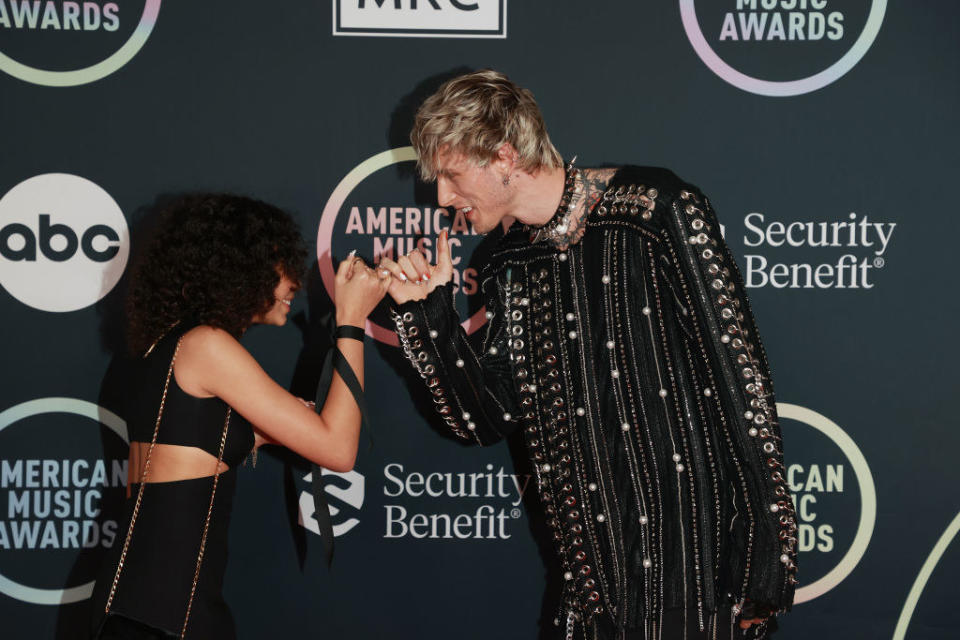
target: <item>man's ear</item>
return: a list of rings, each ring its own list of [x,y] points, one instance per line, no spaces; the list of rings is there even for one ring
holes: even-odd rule
[[[517,150],[508,142],[504,142],[498,148],[492,163],[500,174],[507,177],[512,174],[517,164],[519,157]]]

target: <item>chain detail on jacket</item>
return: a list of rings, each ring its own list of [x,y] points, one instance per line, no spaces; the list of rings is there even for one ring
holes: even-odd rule
[[[722,240],[716,217],[703,194],[664,169],[621,168],[583,221],[580,242],[559,248],[548,243],[530,244],[519,223],[503,237],[484,270],[484,295],[489,323],[481,353],[476,354],[458,322],[451,285],[440,286],[424,300],[407,302],[392,312],[405,353],[426,382],[439,415],[456,435],[486,446],[521,428],[564,579],[563,612],[557,622],[602,620],[618,630],[656,628],[663,611],[690,610],[701,632],[717,622],[711,616],[721,607],[735,610],[747,599],[780,612],[791,608],[796,581],[796,516],[785,478],[781,437],[767,361],[737,267]]]

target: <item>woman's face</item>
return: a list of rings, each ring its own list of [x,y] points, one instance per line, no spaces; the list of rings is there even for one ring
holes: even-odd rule
[[[298,288],[286,275],[282,275],[279,283],[274,291],[274,304],[266,311],[253,317],[253,323],[265,324],[279,326],[283,326],[286,322],[292,301]]]

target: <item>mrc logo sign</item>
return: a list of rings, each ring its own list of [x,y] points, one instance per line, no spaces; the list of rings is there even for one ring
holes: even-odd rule
[[[52,173],[32,177],[16,185],[0,199],[0,285],[21,302],[36,309],[53,312],[68,312],[91,306],[110,292],[120,279],[126,267],[129,251],[129,232],[124,214],[109,193],[91,181],[75,175]]]
[[[507,0],[333,0],[333,35],[353,36],[436,37],[459,38],[506,38]]]

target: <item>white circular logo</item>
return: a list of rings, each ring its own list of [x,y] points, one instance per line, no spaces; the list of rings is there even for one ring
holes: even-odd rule
[[[699,16],[695,0],[680,0],[681,19],[687,35],[696,53],[707,66],[723,80],[745,91],[766,96],[792,96],[812,92],[831,84],[849,71],[861,60],[876,38],[884,18],[887,0],[864,0],[841,3],[836,0],[728,0],[701,2]],[[769,79],[770,75],[785,75],[791,79]]]
[[[332,193],[323,210],[318,228],[317,245],[318,268],[328,294],[333,300],[336,265],[334,261],[335,244],[343,250],[336,255],[346,255],[345,243],[373,262],[377,262],[384,256],[394,259],[417,248],[431,261],[434,238],[445,228],[449,232],[454,270],[453,281],[457,297],[458,311],[467,318],[461,324],[467,333],[471,334],[486,323],[485,309],[482,305],[478,268],[482,261],[474,252],[483,237],[471,228],[462,213],[433,206],[433,197],[426,203],[411,202],[409,194],[401,196],[413,186],[408,178],[391,177],[380,170],[398,164],[414,165],[416,158],[414,149],[408,146],[381,152],[360,163],[343,178]],[[396,346],[400,343],[388,317],[373,318],[367,320],[367,334],[386,344]],[[389,187],[383,184],[370,185],[381,180],[393,180]]]
[[[77,565],[78,558],[99,548],[110,548],[118,539],[118,522],[101,518],[101,505],[105,499],[121,495],[126,485],[127,463],[125,451],[128,438],[125,420],[95,403],[77,399],[52,397],[27,401],[0,412],[0,432],[14,425],[30,430],[28,434],[4,433],[5,442],[0,459],[0,503],[5,503],[0,522],[0,548],[4,560],[0,580],[0,593],[28,603],[44,605],[61,605],[89,599],[95,581],[80,579],[81,583],[53,589],[49,584],[62,584],[63,568]],[[122,441],[101,442],[95,431],[76,433],[72,426],[91,426],[100,424]],[[32,432],[38,428],[57,437],[49,441]],[[32,584],[23,584],[30,575]],[[47,581],[47,586],[36,585]]]
[[[358,514],[364,503],[365,489],[365,477],[355,470],[343,473],[336,473],[323,468],[322,472],[327,478],[326,491],[330,516],[334,522],[332,527],[334,536],[338,537],[347,533],[359,523]],[[313,494],[307,489],[300,493],[298,523],[306,529],[321,536],[319,524],[315,518],[316,508]],[[312,483],[312,472],[304,476],[303,480],[308,483]]]
[[[36,309],[53,312],[75,311],[94,304],[112,290],[123,274],[129,254],[129,235],[126,220],[119,206],[106,191],[91,181],[74,175],[53,173],[32,177],[13,187],[0,201],[0,285],[20,301]]]
[[[797,604],[817,598],[841,583],[855,568],[868,548],[876,521],[877,500],[872,474],[865,458],[853,439],[838,425],[823,415],[801,406],[778,402],[777,411],[790,447],[795,444],[808,446],[788,449],[786,476],[799,516],[800,567],[802,587],[797,589],[794,601]],[[857,487],[860,508],[859,517],[855,517],[845,496],[845,478],[850,468],[853,472]],[[792,432],[792,425],[784,425],[784,421],[794,421],[813,428],[812,432]],[[811,581],[804,579],[807,571],[819,576]]]
[[[139,52],[149,38],[158,17],[161,0],[143,0],[142,12],[137,11],[136,2],[117,3],[104,1],[64,2],[19,0],[6,3],[0,0],[0,33],[4,34],[3,49],[0,53],[0,70],[24,81],[39,85],[60,87],[81,85],[99,80],[122,68]],[[41,64],[23,62],[20,57],[37,58]],[[74,45],[82,40],[86,46],[81,48]],[[74,34],[84,34],[77,39]],[[100,50],[105,45],[109,50]],[[85,59],[92,54],[94,59]]]

